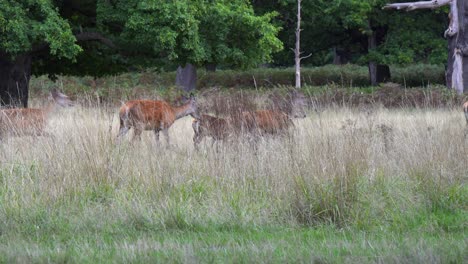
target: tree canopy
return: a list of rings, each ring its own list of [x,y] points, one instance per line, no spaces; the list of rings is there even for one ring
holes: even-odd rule
[[[296,0],[173,0],[24,0],[14,1],[0,0],[0,57],[1,71],[0,100],[7,103],[6,96],[12,96],[13,91],[20,86],[28,84],[30,74],[66,74],[99,76],[148,67],[173,71],[177,66],[189,63],[197,67],[211,65],[226,68],[247,68],[269,63],[279,66],[293,66],[294,60],[293,48],[295,40]],[[419,62],[441,64],[446,62],[447,54],[446,43],[441,34],[448,25],[447,8],[436,11],[424,11],[396,16],[380,9],[390,0],[318,0],[302,2],[301,50],[314,55],[302,62],[307,65],[321,65],[332,62],[365,64],[371,61],[386,64],[406,64]],[[369,47],[369,36],[375,37],[376,44]],[[338,55],[343,58],[336,61]]]
[[[400,64],[421,63],[442,64],[446,62],[447,56],[446,42],[443,37],[443,33],[448,24],[448,8],[437,10],[422,10],[411,14],[403,13],[396,16],[390,12],[381,10],[383,6],[392,1],[386,0],[316,0],[316,1],[302,1],[301,50],[314,53],[313,57],[304,61],[305,64],[314,65],[321,65],[333,62],[333,49],[343,52],[348,62],[364,64],[371,60],[386,64]],[[280,15],[274,18],[272,22],[284,28],[279,35],[284,44],[285,49],[274,55],[274,64],[284,66],[293,65],[294,54],[290,49],[294,44],[295,0],[253,0],[255,11],[261,14],[265,12],[277,11]],[[377,28],[382,28],[384,35],[379,37],[381,41],[376,49],[368,50],[368,35]]]

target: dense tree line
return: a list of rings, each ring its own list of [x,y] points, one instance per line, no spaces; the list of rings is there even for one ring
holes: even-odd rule
[[[416,63],[442,64],[447,62],[447,43],[443,37],[444,32],[448,25],[448,8],[437,10],[425,10],[409,13],[404,12],[397,14],[382,10],[383,5],[393,1],[385,0],[315,0],[313,1],[302,1],[302,16],[301,49],[313,53],[313,57],[303,62],[310,65],[322,65],[330,63],[350,63],[365,64],[371,59],[383,64],[396,64],[400,65]],[[274,65],[283,66],[294,66],[294,52],[289,48],[294,47],[295,38],[294,34],[296,17],[296,0],[252,0],[255,10],[258,14],[275,11],[280,14],[274,18],[273,22],[282,28],[278,36],[286,48],[274,55]],[[369,47],[369,37],[376,37],[376,47]]]
[[[294,52],[296,9],[296,0],[184,0],[173,1],[157,0],[60,0],[40,1],[22,0],[16,1],[0,0],[0,104],[27,106],[28,83],[31,75],[48,74],[52,77],[61,74],[100,76],[150,67],[165,71],[179,69],[178,83],[188,89],[194,88],[186,83],[196,77],[197,68],[204,67],[208,70],[219,68],[249,68],[267,64],[274,66],[294,66]],[[389,64],[429,63],[438,64],[445,63],[447,58],[446,42],[443,38],[443,33],[448,24],[447,10],[424,11],[396,16],[380,8],[390,1],[382,0],[316,0],[302,2],[301,50],[313,55],[302,63],[310,65],[323,65],[328,63]]]

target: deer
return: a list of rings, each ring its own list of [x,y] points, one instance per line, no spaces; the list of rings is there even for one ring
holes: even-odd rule
[[[305,118],[306,114],[304,109],[305,103],[305,97],[300,91],[293,90],[291,94],[291,108],[289,111],[275,110],[262,110],[242,112],[240,116],[241,122],[237,121],[237,128],[240,125],[242,131],[246,131],[254,134],[255,135],[266,135],[287,134],[290,127],[295,126],[291,118]]]
[[[50,93],[52,100],[45,108],[27,108],[5,109],[0,109],[0,137],[4,135],[21,136],[50,136],[44,130],[47,124],[50,114],[56,110],[56,106],[67,107],[73,106],[74,104],[69,98],[69,97],[55,89],[53,89]]]
[[[159,100],[133,100],[125,102],[121,107],[119,111],[120,126],[117,138],[119,138],[124,135],[132,128],[134,129],[134,136],[132,140],[136,139],[140,140],[142,131],[145,130],[153,130],[155,135],[156,142],[159,143],[159,133],[162,131],[166,138],[168,148],[170,145],[170,140],[168,130],[175,121],[190,114],[194,118],[199,118],[195,96],[191,95],[187,102],[180,106],[172,106],[165,101]]]
[[[195,149],[198,149],[198,144],[202,141],[204,137],[212,137],[212,142],[211,146],[213,146],[216,141],[222,141],[226,140],[229,136],[230,128],[229,119],[225,119],[204,114],[197,119],[193,119],[192,126],[194,133],[193,141]]]

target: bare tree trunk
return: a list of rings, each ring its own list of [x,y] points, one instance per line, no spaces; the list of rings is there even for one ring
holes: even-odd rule
[[[295,50],[294,48],[295,58],[295,88],[301,89],[301,60],[309,57],[313,54],[310,54],[304,57],[300,57],[303,52],[300,51],[300,32],[303,30],[300,28],[301,18],[301,4],[302,0],[297,0],[297,25],[295,33],[296,37]]]
[[[0,51],[0,106],[13,107],[27,107],[29,82],[31,75],[31,55],[28,54],[18,55],[12,60],[6,53]]]
[[[176,85],[185,91],[188,92],[196,89],[197,73],[196,68],[193,64],[188,63],[183,67],[179,66],[176,73]]]
[[[370,84],[373,86],[377,85],[377,64],[373,61],[369,61],[368,66],[369,70]],[[368,51],[370,51],[376,48],[377,46],[377,38],[376,33],[373,29],[372,32],[368,37]],[[369,25],[370,27],[370,23],[369,21]]]
[[[448,37],[448,49],[449,53],[447,63],[446,82],[448,87],[456,90],[459,94],[466,92],[463,87],[468,87],[468,28],[468,5],[467,1],[459,1],[452,2],[450,17],[452,26],[453,23],[456,30],[457,29],[455,36],[447,32],[450,28],[447,30],[445,36]]]
[[[295,87],[297,88],[301,88],[301,70],[300,65],[301,61],[300,54],[301,56],[300,47],[300,34],[301,28],[300,30],[301,16],[301,0],[297,0],[297,25],[295,33],[296,37],[295,50]]]
[[[384,6],[384,9],[402,9],[410,11],[410,10],[439,7],[445,5],[450,5],[450,15],[449,13],[450,23],[449,27],[445,32],[444,36],[448,38],[448,56],[446,76],[446,81],[448,88],[457,90],[455,91],[460,94],[464,92],[464,87],[468,87],[468,6],[468,1],[464,0],[434,0],[430,1],[425,1],[406,3],[395,3]]]

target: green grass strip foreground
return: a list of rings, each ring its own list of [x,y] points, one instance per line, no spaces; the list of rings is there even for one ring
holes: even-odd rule
[[[381,232],[377,230],[370,232],[351,230],[342,230],[328,226],[312,228],[251,227],[214,228],[203,231],[183,230],[170,230],[155,232],[142,230],[114,229],[108,232],[98,233],[39,233],[28,236],[16,237],[12,234],[2,235],[0,241],[1,262],[22,262],[35,263],[50,262],[101,263],[120,262],[124,263],[133,262],[153,262],[167,263],[196,262],[249,263],[256,262],[279,263],[295,263],[300,262],[315,263],[371,263],[375,262],[396,263],[462,263],[466,258],[466,236],[462,233],[451,233],[429,232],[421,233],[416,230],[405,233]]]

